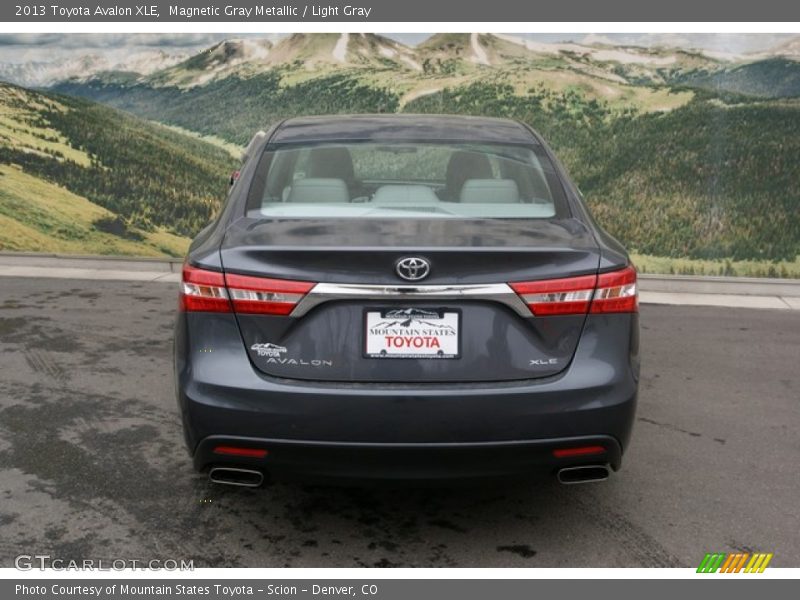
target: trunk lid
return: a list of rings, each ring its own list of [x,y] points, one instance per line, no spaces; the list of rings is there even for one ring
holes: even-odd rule
[[[285,378],[327,381],[422,383],[511,381],[551,376],[565,369],[573,357],[586,315],[533,316],[505,283],[570,277],[596,274],[601,254],[592,235],[577,219],[539,221],[523,220],[269,220],[244,218],[231,225],[221,249],[221,261],[226,274],[320,283],[289,316],[236,313],[242,337],[254,366],[268,375]],[[430,275],[414,284],[397,277],[395,263],[406,257],[421,257],[430,262]]]

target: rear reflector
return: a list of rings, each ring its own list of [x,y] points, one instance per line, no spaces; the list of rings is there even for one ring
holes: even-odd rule
[[[290,315],[295,306],[315,284],[308,282],[303,282],[230,274],[201,269],[185,264],[183,268],[180,299],[181,310],[193,312],[232,312],[254,314]]]
[[[567,278],[522,282],[513,282],[508,284],[523,300],[535,316],[574,315],[591,313],[607,313],[636,312],[638,308],[638,300],[636,284],[636,272],[633,266],[621,270],[599,275],[589,275]]]
[[[291,313],[295,306],[313,287],[314,283],[274,279],[230,274],[226,274],[225,278],[234,308],[236,313],[287,315]]]
[[[557,458],[564,458],[581,456],[601,454],[606,452],[606,448],[598,445],[587,446],[568,448],[562,448],[553,450],[553,456]]]
[[[266,449],[249,448],[230,446],[216,446],[213,451],[216,454],[245,457],[258,458],[263,458],[267,456],[268,452]]]

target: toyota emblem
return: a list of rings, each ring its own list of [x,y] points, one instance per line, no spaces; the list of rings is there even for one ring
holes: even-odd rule
[[[425,259],[417,257],[407,257],[398,261],[396,265],[396,273],[401,278],[410,281],[418,281],[427,277],[430,272],[430,263]]]

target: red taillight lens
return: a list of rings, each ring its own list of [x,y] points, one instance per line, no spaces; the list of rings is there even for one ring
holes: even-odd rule
[[[638,299],[637,276],[636,270],[632,265],[621,270],[600,274],[598,278],[597,288],[594,293],[590,313],[625,313],[638,312]]]
[[[314,283],[265,278],[231,274],[226,274],[225,278],[230,296],[235,312],[239,313],[256,314],[289,315],[297,304],[313,287]]]
[[[535,316],[573,315],[590,313],[621,313],[638,311],[638,297],[636,281],[636,270],[632,265],[621,270],[602,274],[598,276],[590,275],[558,279],[509,283],[510,287],[519,295]]]
[[[232,312],[256,314],[289,315],[295,306],[314,285],[313,283],[274,279],[222,273],[198,268],[186,264],[183,268],[180,299],[181,310],[195,312]]]
[[[182,274],[180,301],[180,308],[185,311],[194,312],[198,311],[207,312],[231,312],[231,306],[222,273],[200,269],[184,264]]]
[[[527,282],[517,282],[508,284],[514,291],[519,294],[535,316],[587,314],[597,279],[596,275],[588,275],[578,277]]]

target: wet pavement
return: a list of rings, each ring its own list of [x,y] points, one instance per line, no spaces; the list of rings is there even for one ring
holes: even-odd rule
[[[217,487],[192,470],[183,442],[172,385],[171,341],[176,285],[161,283],[4,278],[0,282],[0,566],[12,566],[16,555],[42,553],[65,559],[193,559],[195,566],[325,567],[330,566],[596,566],[649,567],[696,566],[707,551],[774,551],[773,566],[800,566],[800,476],[800,315],[793,311],[657,306],[642,306],[643,374],[635,434],[621,471],[602,484],[563,487],[548,480],[504,487],[393,490],[321,487],[281,484],[258,490]]]

